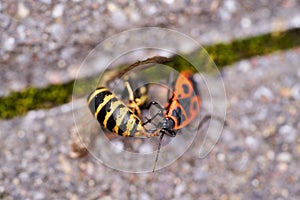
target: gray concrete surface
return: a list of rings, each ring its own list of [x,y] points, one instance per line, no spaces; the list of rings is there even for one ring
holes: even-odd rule
[[[165,0],[150,2],[142,0],[136,1],[87,1],[77,0],[67,1],[41,0],[37,1],[27,0],[18,1],[14,0],[1,0],[0,5],[0,73],[0,96],[5,96],[11,91],[17,91],[29,86],[43,87],[49,84],[64,82],[75,79],[77,71],[82,61],[95,46],[105,39],[115,34],[128,29],[149,26],[155,26],[173,29],[186,34],[197,40],[202,45],[215,43],[221,41],[228,41],[234,38],[244,37],[277,31],[300,26],[299,1],[293,0],[258,0],[254,1],[236,0],[191,1],[177,0]]]
[[[118,199],[257,199],[300,199],[300,173],[299,169],[300,159],[300,114],[300,70],[298,66],[300,62],[300,49],[295,49],[287,52],[282,52],[262,57],[257,57],[239,62],[224,70],[223,77],[228,97],[227,125],[224,129],[220,139],[210,154],[204,159],[199,159],[198,148],[199,140],[178,160],[171,165],[154,173],[140,174],[129,174],[110,169],[99,163],[91,156],[80,159],[70,159],[70,134],[74,128],[71,103],[49,110],[30,111],[26,116],[6,121],[0,121],[0,163],[0,199],[7,199]]]
[[[211,153],[204,159],[198,159],[198,150],[199,140],[178,160],[170,166],[154,173],[140,174],[129,174],[110,169],[99,163],[91,156],[80,159],[70,158],[70,138],[74,128],[71,103],[48,110],[31,111],[24,116],[9,120],[0,120],[0,199],[145,199],[300,199],[300,173],[299,169],[300,141],[299,135],[300,81],[300,49],[295,49],[290,51],[241,61],[226,69],[223,74],[228,100],[227,124],[219,141]],[[29,0],[19,1],[2,0],[0,4],[0,96],[7,95],[11,91],[17,91],[30,86],[41,87],[54,83],[65,82],[74,79],[78,68],[85,57],[99,42],[121,31],[136,27],[155,26],[170,28],[184,33],[194,38],[202,44],[208,44],[296,27],[300,27],[299,0],[265,0],[247,1],[237,0],[187,1],[167,0],[155,2],[140,1],[83,1],[79,0],[65,1],[44,0],[34,1]]]

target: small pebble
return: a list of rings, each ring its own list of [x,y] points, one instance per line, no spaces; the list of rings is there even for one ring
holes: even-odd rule
[[[258,187],[259,185],[259,180],[255,179],[254,178],[251,182],[251,183],[254,187]]]
[[[259,150],[260,142],[255,137],[251,136],[247,136],[245,142],[248,147],[253,150]]]
[[[0,15],[0,28],[4,29],[3,30],[8,28],[9,24],[10,26],[12,22],[12,20],[11,16],[7,15]],[[1,11],[1,7],[0,9]]]
[[[59,68],[63,68],[66,67],[66,63],[65,60],[59,60],[57,64]]]
[[[55,23],[57,24],[51,24],[53,25],[49,26],[49,29],[51,34],[55,39],[55,40],[59,42],[63,42],[65,38],[65,27],[61,24]]]
[[[23,172],[19,174],[19,177],[23,184],[24,183],[30,181],[30,177],[28,173],[27,172]]]
[[[157,8],[153,5],[150,5],[146,11],[144,12],[149,16],[153,15],[157,12]]]
[[[262,101],[264,102],[268,101],[266,102],[273,100],[274,96],[272,91],[268,88],[264,86],[260,86],[254,93],[254,98]]]
[[[296,129],[293,127],[289,125],[284,125],[279,128],[279,133],[282,137],[285,142],[291,143],[296,141],[297,133]]]
[[[279,93],[282,97],[288,98],[291,97],[292,93],[292,92],[291,88],[280,88]]]
[[[5,39],[3,43],[3,49],[7,51],[13,51],[16,45],[15,40],[16,39],[12,37],[8,37],[10,38]]]
[[[231,15],[229,11],[227,9],[221,8],[219,10],[219,14],[222,20],[223,21],[227,21],[231,19]]]
[[[290,22],[293,27],[298,28],[300,27],[300,15],[297,15],[293,17]]]
[[[284,123],[286,119],[285,118],[283,115],[279,115],[276,119],[277,124],[281,125],[282,124]]]
[[[39,0],[40,2],[50,5],[52,2],[52,0]]]
[[[0,185],[0,196],[2,192],[3,194],[5,192],[5,188],[4,187]]]
[[[166,3],[169,4],[173,4],[175,0],[162,0]]]
[[[277,166],[280,172],[284,172],[287,171],[288,167],[287,163],[281,162],[277,165]]]
[[[300,100],[300,84],[297,84],[293,86],[291,90],[291,95],[294,99],[299,100]]]
[[[267,158],[270,160],[274,160],[275,158],[275,152],[271,150],[270,149],[267,153]]]
[[[88,174],[93,175],[93,174],[95,171],[95,169],[93,163],[89,162],[88,162],[86,166],[86,171]]]
[[[143,200],[151,200],[152,198],[146,193],[144,192],[146,191],[142,191],[142,193],[140,195],[140,199]]]
[[[236,1],[234,0],[225,0],[224,3],[225,8],[232,13],[236,11],[237,10]]]
[[[37,191],[34,193],[34,199],[38,200],[41,199],[45,199],[45,197],[46,197],[44,193]]]
[[[24,130],[19,130],[17,133],[18,137],[22,139],[22,137],[23,139],[26,133]]]
[[[37,139],[38,143],[43,144],[46,142],[47,138],[45,133],[40,133],[37,137]]]
[[[98,199],[100,200],[112,200],[112,197],[111,197],[107,195],[108,196],[104,196],[100,198]]]
[[[148,153],[153,151],[153,149],[151,145],[152,144],[146,143],[142,144],[139,148],[139,152],[142,153]]]
[[[238,63],[238,69],[242,71],[242,72],[246,72],[250,70],[251,69],[251,65],[248,60],[244,60],[246,61],[242,61]]]
[[[285,162],[286,163],[291,161],[292,159],[292,155],[288,152],[282,152],[278,154],[277,157],[277,161],[281,162]]]
[[[251,27],[252,23],[253,22],[249,19],[251,18],[245,17],[243,17],[240,23],[243,28],[247,28]]]
[[[17,28],[17,32],[19,36],[19,40],[22,41],[24,41],[26,38],[26,34],[25,30],[26,32],[25,26],[21,25],[20,24]]]
[[[297,145],[297,152],[300,157],[300,143],[298,144]]]
[[[186,185],[184,183],[180,183],[182,184],[177,185],[174,191],[174,196],[176,197],[180,197],[182,194],[186,189]]]
[[[224,162],[226,158],[225,154],[221,153],[218,153],[217,156],[218,161],[220,162]]]
[[[297,112],[297,107],[291,104],[292,105],[288,105],[287,110],[289,114],[293,116],[297,115],[298,111]]]
[[[116,153],[120,153],[123,152],[124,148],[124,143],[120,141],[119,141],[115,140],[117,141],[112,141],[112,143],[117,147],[114,149]]]
[[[62,4],[58,4],[54,6],[52,13],[52,17],[54,18],[58,18],[62,16],[64,12],[64,5]]]
[[[23,4],[25,3],[20,2],[18,5],[18,15],[20,18],[24,18],[28,16],[30,12],[28,8]]]

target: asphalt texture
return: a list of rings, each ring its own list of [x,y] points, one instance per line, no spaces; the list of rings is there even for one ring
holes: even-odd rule
[[[298,67],[300,50],[296,49],[286,52],[281,52],[270,56],[253,58],[239,62],[225,69],[223,73],[223,77],[228,97],[227,123],[218,142],[208,156],[200,160],[197,144],[202,141],[196,140],[194,145],[179,159],[169,166],[153,173],[131,174],[111,169],[100,163],[92,155],[79,159],[70,158],[70,139],[74,125],[72,112],[78,108],[72,109],[72,105],[68,104],[49,110],[30,111],[26,116],[0,122],[1,163],[0,178],[1,176],[0,194],[3,199],[119,199],[249,199],[298,199],[300,178],[299,167],[300,144],[299,139],[299,120],[300,87],[299,83],[300,71]]]
[[[100,199],[104,200],[115,199],[293,199],[300,199],[300,114],[300,48],[241,61],[225,68],[222,74],[227,96],[227,107],[226,124],[218,141],[208,156],[200,160],[198,148],[202,140],[195,140],[193,145],[174,163],[153,173],[131,174],[112,169],[100,163],[91,155],[78,159],[72,157],[71,143],[74,130],[73,112],[79,110],[83,104],[74,108],[71,103],[47,110],[35,110],[14,119],[0,121],[0,199]],[[74,79],[79,66],[90,50],[105,38],[121,31],[136,27],[157,26],[174,29],[189,35],[202,44],[211,44],[221,41],[228,41],[234,38],[246,37],[300,26],[299,2],[291,0],[273,1],[264,0],[250,1],[227,0],[223,1],[160,1],[156,3],[149,3],[145,1],[129,2],[122,1],[108,2],[99,1],[95,2],[76,0],[70,2],[47,0],[14,2],[5,0],[0,2],[0,45],[0,64],[1,96],[7,95],[12,91],[17,91],[29,86],[43,87],[49,84],[65,82]],[[146,147],[141,145],[137,147],[141,152]]]
[[[218,42],[228,42],[235,38],[243,38],[256,35],[300,27],[299,1],[293,0],[258,0],[254,1],[236,0],[191,1],[171,0],[163,0],[154,3],[142,0],[125,2],[121,0],[108,2],[104,1],[83,1],[79,0],[67,1],[42,0],[36,1],[28,0],[20,1],[3,0],[0,4],[0,79],[2,83],[0,87],[0,96],[8,95],[12,91],[19,91],[29,86],[42,87],[52,84],[70,81],[76,78],[79,67],[91,50],[104,40],[116,34],[126,30],[142,27],[160,27],[172,29],[185,34],[198,41],[201,45],[212,44]]]

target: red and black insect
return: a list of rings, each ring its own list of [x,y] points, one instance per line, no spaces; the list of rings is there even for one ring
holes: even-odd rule
[[[152,104],[161,110],[159,112],[149,119],[148,119],[146,123],[150,123],[153,119],[160,115],[160,116],[164,116],[162,120],[157,126],[156,134],[161,133],[158,148],[157,154],[153,171],[154,171],[157,162],[161,144],[162,139],[164,135],[175,137],[178,131],[189,124],[198,116],[201,106],[201,99],[197,85],[193,77],[193,73],[189,71],[182,71],[179,75],[174,84],[172,96],[170,98],[164,109],[159,103],[155,102],[150,102],[149,109]]]

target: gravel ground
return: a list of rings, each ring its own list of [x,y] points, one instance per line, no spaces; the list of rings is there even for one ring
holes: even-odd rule
[[[202,141],[196,140],[194,145],[178,160],[170,166],[154,173],[138,174],[123,173],[106,167],[98,163],[90,156],[80,159],[73,159],[69,157],[70,150],[69,146],[71,129],[74,128],[71,103],[49,110],[30,111],[26,116],[0,122],[0,145],[2,149],[0,153],[0,199],[7,199],[112,199],[251,199],[300,199],[300,173],[299,168],[300,160],[300,125],[299,121],[300,115],[300,70],[298,66],[300,62],[300,49],[295,49],[287,52],[283,52],[263,57],[258,57],[239,62],[224,70],[223,77],[228,97],[228,104],[227,125],[224,129],[221,138],[211,153],[204,159],[198,159],[198,145]]]
[[[85,57],[98,43],[111,36],[124,30],[137,27],[156,26],[170,28],[186,34],[194,38],[202,44],[210,44],[219,41],[228,41],[233,38],[244,37],[296,27],[300,27],[299,0],[258,0],[254,1],[234,0],[191,1],[177,0],[146,1],[142,0],[129,2],[121,0],[106,2],[102,0],[96,1],[90,1],[74,0],[70,1],[62,0],[40,0],[36,1],[28,0],[1,0],[0,5],[0,78],[1,82],[0,89],[0,96],[5,96],[11,91],[17,91],[29,86],[42,87],[49,84],[65,82],[74,79],[78,68]]]
[[[227,69],[223,73],[228,99],[228,107],[227,124],[219,142],[206,159],[198,160],[198,141],[176,162],[170,166],[154,173],[142,174],[133,174],[118,172],[98,163],[90,156],[80,159],[70,159],[70,135],[74,127],[71,103],[49,110],[30,111],[26,116],[0,122],[0,163],[0,199],[163,199],[248,199],[300,199],[300,184],[299,158],[300,152],[299,123],[300,91],[299,78],[300,48],[288,52],[242,61]],[[233,0],[189,1],[166,0],[153,3],[141,0],[134,2],[116,1],[112,2],[75,0],[69,1],[40,0],[34,2],[30,0],[2,0],[0,6],[0,96],[6,95],[11,91],[19,90],[29,86],[42,87],[52,83],[60,83],[74,79],[78,68],[85,57],[99,42],[116,33],[135,27],[156,26],[174,29],[189,35],[203,44],[207,44],[296,27],[300,27],[299,0],[261,0],[251,1]]]

